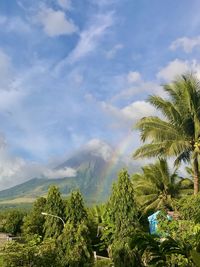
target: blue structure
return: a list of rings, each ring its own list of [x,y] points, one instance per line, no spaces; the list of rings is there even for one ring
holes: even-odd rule
[[[157,215],[161,212],[159,211],[158,211],[154,213],[148,217],[150,232],[152,234],[156,234],[157,230],[158,223],[157,219]]]
[[[161,211],[158,211],[154,213],[148,217],[150,232],[152,234],[157,234],[157,230],[158,222],[157,217],[160,212]],[[172,217],[168,215],[167,214],[167,218],[168,220],[172,220]]]

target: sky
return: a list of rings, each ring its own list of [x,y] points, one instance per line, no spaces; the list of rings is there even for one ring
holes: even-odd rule
[[[158,114],[145,100],[151,94],[163,95],[162,84],[169,83],[174,77],[187,71],[194,71],[200,78],[200,1],[196,0],[92,0],[14,0],[10,1],[0,0],[0,190],[24,181],[41,173],[49,175],[53,178],[62,174],[54,173],[51,168],[66,158],[75,151],[89,144],[100,149],[104,146],[111,145],[119,154],[125,154],[131,157],[131,153],[140,145],[139,135],[137,131],[133,130],[136,121],[145,116]],[[66,169],[64,175],[74,175],[73,170]]]

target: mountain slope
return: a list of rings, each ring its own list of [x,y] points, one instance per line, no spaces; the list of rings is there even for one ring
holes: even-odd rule
[[[96,147],[90,145],[75,154],[70,158],[55,168],[55,170],[63,170],[66,168],[71,168],[75,170],[76,176],[74,177],[68,177],[55,179],[41,178],[35,178],[6,190],[0,191],[0,201],[8,201],[16,199],[26,202],[27,199],[34,199],[40,196],[46,195],[48,190],[49,186],[53,184],[58,186],[62,194],[66,196],[74,189],[80,189],[85,198],[88,203],[95,203],[105,201],[110,191],[113,181],[117,178],[117,174],[120,169],[126,165],[122,161],[112,160],[112,151],[109,146],[108,146],[103,143],[98,143]],[[132,166],[132,169],[137,170],[136,166]]]

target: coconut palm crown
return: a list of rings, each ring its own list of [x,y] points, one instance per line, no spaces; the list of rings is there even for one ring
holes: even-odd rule
[[[154,95],[150,96],[147,101],[153,105],[162,116],[151,116],[142,118],[137,124],[136,127],[140,132],[141,140],[145,144],[135,151],[134,156],[135,158],[144,157],[157,157],[161,156],[166,157],[175,157],[175,165],[178,165],[182,162],[188,162],[192,161],[194,176],[194,194],[197,194],[199,190],[199,173],[198,158],[200,150],[200,83],[194,74],[188,74],[177,77],[172,83],[162,86],[167,96],[166,98]]]
[[[142,173],[134,174],[132,180],[134,185],[135,191],[136,196],[139,203],[143,208],[145,213],[149,210],[157,210],[166,206],[171,207],[173,206],[173,199],[178,198],[186,194],[191,194],[193,185],[192,181],[189,179],[184,179],[178,176],[176,169],[173,171],[171,171],[166,160],[161,158],[156,163],[147,165],[142,168]]]

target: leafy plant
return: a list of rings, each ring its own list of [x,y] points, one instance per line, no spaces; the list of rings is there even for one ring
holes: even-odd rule
[[[137,123],[136,128],[140,130],[141,139],[145,144],[135,151],[134,155],[136,158],[141,157],[157,157],[161,156],[166,157],[175,157],[175,164],[177,165],[182,161],[186,162],[193,161],[194,183],[194,193],[197,194],[199,190],[199,166],[198,161],[200,145],[200,108],[199,110],[200,102],[200,84],[198,79],[192,74],[187,74],[179,77],[171,83],[164,86],[164,90],[168,97],[164,98],[155,95],[148,98],[148,102],[151,104],[161,113],[162,117],[152,116],[144,117]]]
[[[45,212],[52,215],[57,216],[61,218],[64,218],[64,205],[59,189],[55,186],[50,186],[47,197],[46,202],[45,208]],[[61,220],[52,216],[45,216],[44,230],[45,238],[54,238],[56,239],[62,232],[63,228],[63,224]]]
[[[156,163],[147,165],[142,168],[142,173],[134,174],[132,178],[137,199],[141,206],[146,213],[149,210],[157,210],[162,208],[167,205],[167,206],[172,207],[173,205],[173,199],[179,197],[185,193],[185,190],[188,194],[188,189],[193,186],[191,181],[186,187],[185,183],[185,179],[179,177],[176,170],[171,173],[168,165],[166,159],[159,159]]]

